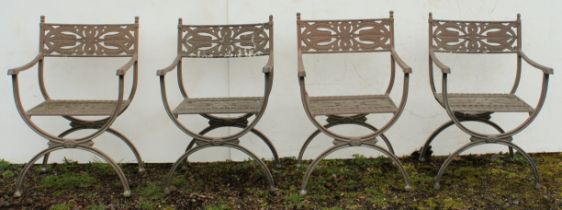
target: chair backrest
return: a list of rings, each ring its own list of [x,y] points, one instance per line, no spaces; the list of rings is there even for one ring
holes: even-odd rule
[[[273,47],[272,41],[273,27],[272,16],[269,16],[269,22],[256,24],[222,25],[183,25],[181,19],[179,20],[178,43],[178,50],[183,57],[202,58],[220,58],[243,57],[261,56],[270,55]]]
[[[461,53],[515,53],[521,48],[521,28],[520,15],[517,15],[517,20],[513,21],[467,21],[439,20],[433,19],[432,15],[430,12],[429,23],[429,36],[430,49],[436,52]]]
[[[45,19],[42,15],[41,20],[41,41],[40,39],[41,50],[45,56],[58,57],[131,57],[137,53],[138,49],[138,17],[135,17],[135,24],[108,24],[104,25],[84,24],[61,24],[45,23]]]
[[[297,14],[298,40],[298,45],[301,53],[337,53],[360,52],[368,52],[389,51],[394,45],[393,13],[390,11],[390,18],[378,19],[331,20],[300,20],[300,13]]]

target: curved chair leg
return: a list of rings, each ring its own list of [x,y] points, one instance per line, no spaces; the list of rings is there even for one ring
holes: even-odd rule
[[[320,132],[320,130],[316,129],[307,139],[300,149],[299,154],[297,160],[297,167],[301,167],[302,165],[302,160],[304,153],[308,146],[311,142]],[[394,151],[392,146],[388,138],[383,134],[381,134],[380,137],[385,143],[389,151],[394,155]],[[369,124],[365,123],[361,123],[357,125],[360,125],[370,129],[375,132],[379,130],[375,127]],[[328,128],[341,124],[328,124],[324,127]]]
[[[491,142],[487,142],[483,140],[474,141],[464,145],[449,156],[441,166],[435,179],[434,188],[439,190],[440,186],[440,180],[445,171],[447,167],[452,161],[454,158],[464,151],[472,147],[484,144],[501,144],[513,148],[522,154],[531,166],[532,170],[535,180],[535,187],[540,189],[540,180],[536,164],[527,153],[518,146],[510,142],[502,141]]]
[[[41,170],[42,172],[46,172],[47,170],[48,161],[50,156],[50,152],[49,152],[45,154],[43,158]],[[73,127],[69,129],[65,131],[64,131],[60,134],[57,136],[61,138],[76,131],[83,129],[78,127],[77,127]]]
[[[144,173],[145,171],[144,162],[143,162],[139,152],[138,151],[131,141],[125,136],[119,132],[111,128],[108,128],[107,131],[108,132],[114,135],[120,139],[125,143],[127,144],[127,145],[134,154],[137,160],[138,166],[138,172],[140,173]]]
[[[302,160],[304,153],[306,149],[310,143],[320,132],[319,128],[318,130],[317,128],[307,139],[302,146],[299,152],[299,154],[297,160],[297,167],[301,167],[302,165]]]
[[[93,148],[80,145],[76,145],[76,148],[92,153],[100,157],[105,160],[109,164],[110,164],[117,174],[122,184],[124,189],[123,196],[130,197],[131,193],[129,186],[128,181],[125,175],[119,166],[108,156],[99,150]],[[62,149],[67,149],[62,145],[58,145],[56,146],[50,147],[42,151],[33,157],[25,166],[18,177],[16,184],[16,190],[14,194],[15,197],[20,197],[22,194],[22,188],[23,180],[26,174],[36,161],[40,158],[49,153]]]
[[[452,120],[451,120],[442,125],[434,131],[426,141],[423,146],[420,150],[419,157],[419,161],[423,162],[427,159],[428,155],[427,153],[429,149],[431,142],[442,132],[449,127],[455,124]],[[471,121],[484,123],[494,128],[499,132],[501,133],[505,133],[505,132],[500,126],[493,122],[488,120],[476,119],[466,119],[464,120],[459,120],[462,122],[467,122]],[[513,150],[510,146],[509,148],[509,152],[513,157]]]
[[[395,154],[394,150],[389,140],[385,134],[383,133],[382,133],[377,137],[380,137],[384,142],[387,147],[389,152],[393,154]],[[379,129],[369,124],[365,123],[363,123],[359,124],[370,129],[375,132]]]
[[[489,125],[493,127],[498,131],[501,133],[505,133],[505,131],[500,126],[493,122],[489,120],[482,120],[479,122],[482,122]],[[514,147],[508,146],[509,154],[512,159],[514,156],[514,152],[513,148]]]
[[[139,152],[129,139],[119,132],[111,128],[109,128],[105,131],[112,134],[122,140],[131,150],[135,156],[137,160],[139,169],[138,168],[139,173],[143,173],[145,171],[144,162],[143,162]],[[80,130],[93,129],[95,128],[79,127],[73,127],[61,133],[58,137],[64,137],[72,133]],[[43,159],[42,171],[46,171],[47,169],[48,160],[50,155],[50,153],[46,153]]]
[[[274,159],[276,162],[276,167],[281,167],[281,165],[278,154],[275,148],[270,140],[261,132],[255,128],[252,128],[250,131],[260,138],[268,147],[271,151]],[[230,127],[228,126],[209,126],[203,130],[198,134],[203,135],[217,128],[222,127]],[[187,147],[185,151],[186,152],[191,149],[192,149],[196,142],[195,139],[192,139]],[[188,161],[186,158],[186,163],[188,163]],[[237,127],[239,126],[234,126]]]
[[[307,192],[306,187],[309,179],[312,173],[321,160],[332,153],[343,148],[350,147],[355,147],[349,144],[339,144],[332,147],[320,154],[308,167],[302,182],[300,194],[305,196]],[[388,151],[381,147],[375,144],[369,143],[363,143],[362,145],[372,148],[382,153],[393,160],[393,161],[398,168],[404,179],[405,185],[405,189],[407,190],[411,189],[409,179],[407,173],[404,169],[399,159],[394,155]]]
[[[254,154],[248,150],[238,145],[229,143],[225,143],[221,145],[215,145],[207,144],[195,147],[186,152],[181,156],[178,159],[174,164],[168,173],[166,177],[164,185],[166,194],[171,192],[169,186],[173,177],[174,173],[177,169],[179,165],[183,162],[191,155],[196,152],[206,148],[215,147],[228,147],[236,149],[246,154],[251,158],[255,160],[263,169],[270,184],[270,190],[275,190],[275,186],[272,174],[267,167],[267,165]]]
[[[263,133],[258,130],[254,128],[252,128],[251,131],[253,133],[257,136],[268,146],[272,153],[274,159],[276,163],[276,167],[279,168],[281,167],[281,163],[277,152],[273,144]]]
[[[431,143],[437,136],[447,128],[455,124],[454,123],[452,120],[450,120],[439,127],[434,131],[426,141],[423,146],[420,150],[419,157],[419,161],[420,161],[424,162],[427,158],[427,153]]]

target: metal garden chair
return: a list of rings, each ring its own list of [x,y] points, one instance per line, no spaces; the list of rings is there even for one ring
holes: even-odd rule
[[[301,190],[302,195],[306,194],[306,187],[310,176],[320,161],[330,154],[338,150],[349,147],[365,146],[377,150],[392,159],[404,178],[406,190],[411,188],[407,174],[399,160],[394,154],[392,147],[388,139],[384,134],[396,121],[404,109],[408,94],[409,80],[411,69],[397,54],[394,47],[394,22],[393,13],[389,12],[391,17],[382,19],[342,20],[301,20],[300,13],[297,13],[298,59],[298,75],[302,101],[307,116],[317,128],[304,143],[299,153],[298,162],[300,164],[304,152],[311,141],[321,132],[334,139],[334,145],[322,153],[309,165],[303,180]],[[308,95],[305,84],[305,71],[303,61],[303,54],[330,53],[358,53],[361,52],[390,52],[390,81],[385,93],[376,95],[330,96],[313,97]],[[361,126],[372,130],[372,134],[361,136],[344,136],[329,130],[330,127],[344,124]],[[396,64],[403,70],[404,76],[402,99],[397,107],[389,95],[394,85]],[[394,115],[380,130],[367,122],[367,116],[371,114],[381,114],[384,113]],[[388,149],[376,145],[378,136],[383,140]],[[324,126],[316,117],[327,116],[327,122]]]
[[[255,155],[239,143],[239,139],[250,131],[263,141],[273,153],[274,159],[278,162],[278,155],[271,141],[261,132],[254,127],[265,112],[272,86],[274,69],[273,62],[273,21],[271,15],[268,22],[256,24],[230,25],[183,25],[181,18],[178,23],[177,56],[171,65],[157,72],[160,79],[162,98],[166,112],[179,129],[193,138],[187,147],[184,154],[173,165],[167,176],[165,185],[166,193],[170,192],[169,184],[177,167],[195,152],[212,147],[229,147],[240,151],[246,154],[260,165],[265,173],[271,189],[275,189],[274,181],[271,173],[266,164]],[[265,79],[264,97],[235,97],[213,98],[193,98],[188,96],[182,77],[182,58],[225,58],[248,57],[252,56],[269,56],[267,63],[263,68]],[[176,68],[178,84],[183,100],[175,109],[171,109],[167,97],[165,79],[166,74]],[[208,120],[209,126],[198,133],[190,130],[179,119],[179,115],[200,115]],[[243,130],[231,135],[222,137],[211,137],[204,134],[221,127],[237,127]],[[238,114],[238,117],[223,117],[219,114]],[[250,122],[248,121],[251,116],[255,118]]]
[[[437,102],[445,109],[451,120],[441,126],[431,134],[420,151],[420,160],[424,161],[429,155],[429,148],[432,141],[437,135],[450,126],[455,125],[470,136],[470,142],[464,145],[449,155],[441,167],[435,179],[434,188],[440,188],[439,180],[448,166],[455,157],[467,149],[484,144],[498,144],[508,146],[511,154],[513,154],[513,149],[517,150],[529,163],[532,169],[536,186],[540,187],[540,183],[536,165],[527,153],[518,146],[512,142],[514,135],[522,131],[536,118],[544,103],[547,91],[549,76],[553,73],[553,69],[537,63],[526,56],[522,51],[521,28],[520,14],[515,21],[465,21],[439,20],[433,19],[430,12],[429,19],[429,69],[431,89]],[[517,55],[517,66],[515,80],[510,92],[506,93],[449,93],[448,88],[448,78],[452,73],[449,67],[437,58],[436,53],[456,53],[479,54],[494,53],[513,54]],[[537,106],[533,108],[515,94],[520,83],[523,60],[543,73],[542,88]],[[529,117],[523,123],[511,130],[505,131],[498,125],[491,121],[492,114],[497,112],[528,113]],[[466,127],[462,122],[480,122],[495,128],[499,134],[486,134],[475,131]],[[434,82],[434,64],[438,67],[442,75],[442,82],[441,93],[437,92],[436,86]]]
[[[90,152],[100,157],[110,164],[119,177],[124,189],[123,195],[127,197],[131,194],[127,178],[120,167],[107,155],[93,146],[93,140],[100,135],[107,132],[117,137],[127,144],[134,154],[138,162],[139,172],[144,172],[144,165],[138,152],[130,140],[120,133],[109,126],[126,110],[135,95],[138,75],[138,16],[133,24],[92,25],[80,24],[61,24],[45,23],[45,19],[42,15],[40,26],[40,47],[38,55],[30,62],[20,67],[8,70],[8,74],[12,76],[13,86],[13,91],[17,109],[19,113],[27,125],[38,134],[49,141],[49,147],[36,155],[27,163],[18,177],[14,196],[19,197],[22,193],[22,183],[26,174],[31,167],[39,158],[43,157],[43,170],[46,170],[49,154],[57,150],[66,149],[78,149]],[[116,71],[118,79],[118,96],[116,100],[66,100],[52,99],[49,95],[44,80],[44,63],[47,57],[130,57],[130,60]],[[20,96],[18,80],[18,74],[36,65],[38,66],[39,89],[45,101],[27,111],[23,106]],[[60,116],[70,122],[70,128],[57,136],[44,131],[32,121],[32,117],[40,117],[43,116]],[[131,91],[126,99],[124,93],[125,83],[125,75],[131,67],[133,71],[133,78]],[[97,131],[84,137],[71,139],[64,137],[75,131],[92,129]],[[81,116],[97,116],[102,118],[95,120],[89,120],[78,118]]]

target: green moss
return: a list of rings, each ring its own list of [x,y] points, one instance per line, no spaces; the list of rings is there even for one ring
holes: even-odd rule
[[[92,162],[90,163],[91,167],[92,171],[95,171],[96,173],[109,174],[113,173],[113,169],[111,165],[106,163],[96,162]]]
[[[97,181],[96,178],[86,173],[66,173],[59,176],[51,175],[44,177],[41,181],[41,185],[48,188],[61,189],[84,188],[90,187]]]
[[[152,202],[147,200],[142,200],[144,201],[141,201],[139,205],[139,209],[146,210],[153,210],[157,208],[156,204]]]
[[[0,159],[0,171],[2,171],[6,170],[10,167],[10,163],[7,161],[3,159]]]
[[[160,199],[164,197],[165,195],[164,191],[163,190],[160,186],[155,183],[149,182],[151,183],[148,183],[139,190],[139,195],[144,198],[154,200]]]
[[[207,206],[206,205],[205,210],[228,210],[230,209],[227,205],[223,204],[217,204],[219,205],[213,205]]]
[[[109,207],[105,205],[101,204],[97,204],[99,205],[90,205],[86,208],[89,210],[102,210],[109,209]]]
[[[2,178],[8,179],[14,177],[15,175],[15,173],[13,171],[9,170],[4,170],[6,171],[2,172]]]
[[[49,209],[50,210],[70,210],[74,207],[67,203],[61,203],[59,204],[52,205]]]

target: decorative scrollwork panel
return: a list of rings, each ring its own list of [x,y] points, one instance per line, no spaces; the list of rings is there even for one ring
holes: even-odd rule
[[[468,22],[446,21],[432,21],[432,34],[433,44],[432,48],[436,51],[441,52],[466,53],[515,53],[518,47],[517,42],[518,37],[517,30],[517,22]]]
[[[269,44],[270,34],[269,24],[253,24],[251,25],[235,25],[213,26],[182,26],[182,52],[185,57],[244,57],[270,55],[270,48]]]
[[[302,21],[299,26],[300,38],[300,46],[303,53],[326,53],[349,52],[365,52],[386,51],[390,49],[392,44],[392,33],[391,29],[392,21],[389,19],[376,19],[371,20],[345,20],[323,21]]]
[[[94,57],[131,56],[135,53],[136,43],[135,33],[136,25],[65,25],[45,24],[43,34],[43,51],[46,56]]]

